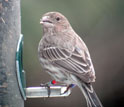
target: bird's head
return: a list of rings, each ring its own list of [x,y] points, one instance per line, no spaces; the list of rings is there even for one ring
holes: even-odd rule
[[[59,31],[66,29],[67,29],[71,26],[70,25],[68,21],[65,16],[64,17],[61,13],[57,12],[49,12],[45,14],[44,14],[41,19],[40,22],[41,25],[42,23],[43,27],[43,28],[48,29],[46,30],[51,29]]]

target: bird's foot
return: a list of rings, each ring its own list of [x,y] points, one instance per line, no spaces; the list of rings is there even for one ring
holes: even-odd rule
[[[49,98],[51,93],[50,86],[57,84],[55,83],[57,83],[56,80],[53,80],[44,84],[40,84],[41,87],[46,87],[48,92],[48,96]]]
[[[73,84],[69,84],[71,85],[67,86],[66,90],[62,93],[61,94],[61,95],[66,93],[67,91],[68,93],[68,90],[73,88],[77,85]]]

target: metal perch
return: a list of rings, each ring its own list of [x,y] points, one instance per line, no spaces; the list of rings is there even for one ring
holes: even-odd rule
[[[30,87],[26,88],[26,97],[29,98],[37,98],[48,97],[48,92],[47,87]],[[65,91],[67,87],[65,86],[50,86],[50,88],[51,92],[49,97],[65,97],[70,95],[71,91],[69,90],[68,92],[64,93],[64,91]],[[63,93],[65,94],[62,94]]]

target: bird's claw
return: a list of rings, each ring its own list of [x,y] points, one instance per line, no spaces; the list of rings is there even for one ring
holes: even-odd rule
[[[56,80],[53,80],[44,84],[40,84],[41,87],[47,87],[48,95],[49,98],[51,93],[50,87],[51,85],[55,85],[57,83]]]
[[[49,98],[51,93],[50,86],[50,85],[46,83],[47,84],[40,84],[41,87],[46,87],[47,88],[48,96]]]
[[[67,93],[69,89],[65,88],[67,89],[62,93],[59,95],[62,95],[66,93],[66,91]]]
[[[67,86],[66,90],[62,93],[60,94],[62,95],[69,91],[69,89],[71,89],[76,86],[73,84],[69,84],[71,85]]]

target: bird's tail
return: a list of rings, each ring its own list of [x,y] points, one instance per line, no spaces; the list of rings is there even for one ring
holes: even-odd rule
[[[93,89],[91,84],[87,84],[83,83],[81,87],[80,86],[82,93],[83,91],[83,93],[85,97],[87,102],[87,106],[90,107],[103,107],[101,103],[94,90]]]

